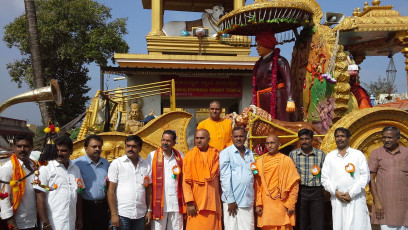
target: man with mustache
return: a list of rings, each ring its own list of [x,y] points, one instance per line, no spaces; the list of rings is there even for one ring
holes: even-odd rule
[[[74,160],[73,163],[79,167],[84,182],[85,188],[82,193],[83,203],[83,211],[84,217],[83,219],[84,229],[95,230],[107,229],[109,222],[109,209],[106,197],[106,190],[105,183],[107,176],[109,165],[108,161],[100,156],[102,151],[103,141],[101,137],[97,135],[90,135],[85,138],[84,146],[86,154]]]
[[[51,230],[67,230],[82,229],[82,198],[80,194],[84,187],[80,171],[80,169],[70,161],[70,157],[73,151],[73,142],[68,136],[64,135],[55,140],[56,150],[57,152],[55,160],[50,160],[46,166],[41,166],[39,170],[39,177],[38,177],[40,185],[35,185],[37,202],[37,210],[42,223],[42,229]]]
[[[382,230],[408,230],[408,192],[408,148],[399,144],[401,134],[398,128],[393,126],[387,126],[382,131],[382,140],[384,145],[381,147],[372,151],[368,162],[370,170],[371,181],[370,184],[374,202],[372,213],[371,223],[380,225]]]
[[[14,152],[10,160],[5,163],[0,169],[0,193],[9,195],[4,199],[0,199],[1,219],[5,220],[11,229],[36,229],[37,218],[37,214],[35,192],[31,183],[34,181],[34,169],[35,171],[34,162],[29,158],[33,147],[33,140],[32,136],[25,134],[17,134],[13,140],[13,150]],[[18,181],[13,188],[9,185],[11,181]]]
[[[244,146],[246,139],[246,133],[243,127],[235,127],[232,131],[232,137],[233,144],[220,152],[220,177],[222,192],[221,198],[223,202],[223,214],[225,230],[253,230],[255,221],[254,220],[253,208],[254,202],[254,172],[251,168],[251,164],[255,164],[255,162],[252,151]]]
[[[219,153],[217,149],[209,145],[210,139],[210,135],[208,131],[204,129],[196,130],[195,137],[195,147],[188,152],[183,160],[183,188],[184,196],[187,207],[187,221],[186,230],[208,229],[215,230],[221,230],[221,218],[222,214],[220,196],[219,163]]]
[[[300,177],[292,160],[287,156],[279,152],[280,142],[278,137],[274,134],[270,134],[266,139],[265,145],[266,145],[268,152],[256,161],[256,168],[259,172],[255,177],[255,191],[256,213],[258,217],[258,227],[264,230],[279,230],[283,229],[292,230],[295,225],[295,206],[298,194]]]
[[[219,101],[211,101],[209,107],[209,111],[210,117],[199,123],[197,127],[197,130],[203,129],[207,130],[210,134],[211,139],[210,140],[209,145],[216,148],[219,152],[231,144],[231,138],[232,124],[229,119],[224,119],[220,117],[222,110],[221,106]]]
[[[138,135],[132,135],[125,138],[125,150],[126,154],[112,161],[112,162],[108,171],[109,185],[107,196],[111,215],[111,222],[114,230],[144,230],[146,225],[150,223],[152,216],[152,190],[151,167],[148,161],[144,160],[139,154],[141,152],[143,141]]]
[[[152,230],[183,230],[183,213],[185,213],[185,206],[182,187],[182,179],[183,153],[173,148],[176,143],[176,133],[171,130],[165,130],[162,135],[161,143],[161,147],[156,150],[151,152],[147,157],[147,161],[151,164],[152,168],[153,199],[152,210],[153,217]]]
[[[297,149],[290,152],[289,156],[293,161],[300,176],[300,185],[296,210],[297,223],[296,225],[298,230],[307,230],[309,225],[311,225],[311,229],[316,230],[324,230],[324,189],[321,183],[321,171],[326,154],[324,152],[312,146],[313,140],[313,131],[309,129],[301,129],[298,133],[299,142],[301,146]]]
[[[350,131],[345,128],[341,127],[336,129],[334,133],[337,149],[327,154],[322,169],[322,183],[324,187],[331,195],[332,212],[333,222],[333,230],[351,230],[358,229],[371,230],[370,218],[367,207],[366,200],[365,188],[370,179],[367,161],[365,156],[361,151],[354,149],[349,146],[349,142],[351,135]]]

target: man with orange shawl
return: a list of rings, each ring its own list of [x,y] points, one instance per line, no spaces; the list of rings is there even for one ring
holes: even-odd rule
[[[257,49],[260,59],[255,64],[252,75],[252,91],[253,95],[251,104],[255,105],[270,113],[272,118],[284,121],[288,121],[292,120],[289,115],[295,111],[295,103],[293,100],[294,93],[292,83],[293,81],[290,76],[290,69],[288,61],[284,57],[280,56],[280,49],[275,47],[277,43],[274,33],[268,31],[264,31],[256,34]]]
[[[14,137],[13,144],[14,144],[13,148],[14,152],[10,160],[5,163],[0,169],[0,192],[1,196],[0,203],[1,214],[0,215],[1,219],[6,220],[10,229],[30,229],[35,228],[37,221],[37,213],[35,192],[31,183],[34,181],[34,177],[35,163],[29,158],[33,147],[33,137],[25,134],[18,134]]]
[[[187,205],[187,215],[188,213],[186,230],[206,229],[217,230],[221,230],[221,218],[222,214],[220,196],[219,163],[219,153],[217,149],[209,145],[210,135],[208,131],[204,129],[199,129],[195,135],[195,147],[186,154],[183,160],[183,186],[184,198]]]
[[[255,188],[256,196],[255,200],[256,204],[256,213],[258,216],[258,227],[262,228],[262,230],[279,230],[283,229],[290,230],[295,226],[295,206],[298,194],[300,177],[292,160],[287,156],[278,151],[280,144],[279,138],[275,135],[271,134],[266,139],[265,145],[269,151],[256,161],[256,170],[259,172],[255,179]]]
[[[225,148],[232,144],[231,138],[232,128],[232,124],[230,120],[221,118],[220,116],[222,109],[219,101],[210,101],[209,111],[210,117],[203,121],[198,124],[197,130],[202,129],[206,129],[210,134],[210,140],[209,145],[216,148],[218,151],[222,151]]]
[[[183,213],[185,213],[185,207],[182,186],[182,172],[183,160],[184,154],[173,148],[176,143],[176,133],[171,130],[165,130],[162,135],[161,143],[161,147],[149,154],[147,160],[152,166],[153,201],[152,210],[153,217],[152,226],[152,230],[183,230]]]

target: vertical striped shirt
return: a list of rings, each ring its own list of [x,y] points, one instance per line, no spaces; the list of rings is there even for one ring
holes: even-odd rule
[[[293,161],[295,165],[300,176],[301,180],[300,184],[308,186],[322,186],[321,181],[321,172],[323,164],[326,154],[322,151],[318,149],[314,148],[310,154],[305,154],[300,148],[290,152],[289,156]],[[315,177],[312,173],[312,168],[314,165],[318,166],[320,170],[320,175]]]

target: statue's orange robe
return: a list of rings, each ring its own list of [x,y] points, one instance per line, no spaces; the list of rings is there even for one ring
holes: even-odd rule
[[[297,201],[300,177],[292,160],[283,154],[279,153],[272,155],[266,154],[257,160],[256,164],[259,172],[255,178],[256,206],[262,206],[263,211],[262,215],[258,216],[258,227],[261,227],[263,230],[268,229],[291,229],[295,224],[295,213],[289,216],[287,213],[287,209],[295,210],[295,205]]]
[[[218,121],[214,121],[210,119],[212,118],[207,118],[207,119],[199,123],[198,127],[197,125],[197,130],[202,129],[206,129],[210,134],[210,140],[209,145],[216,148],[216,149],[220,151],[232,144],[231,138],[232,130],[232,123],[230,120],[226,119],[221,119]]]
[[[183,189],[185,201],[187,203],[193,201],[196,203],[198,211],[198,215],[194,217],[188,216],[187,221],[186,230],[208,229],[215,230],[221,230],[221,218],[222,214],[220,196],[219,164],[219,151],[213,147],[209,147],[208,152],[202,152],[196,147],[195,147],[186,154],[183,160]]]

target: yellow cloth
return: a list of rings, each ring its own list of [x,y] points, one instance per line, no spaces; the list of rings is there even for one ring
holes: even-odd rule
[[[295,213],[289,216],[287,213],[287,209],[295,209],[298,194],[300,177],[292,160],[288,157],[280,153],[278,153],[272,156],[267,154],[257,160],[256,164],[259,172],[255,178],[256,206],[262,206],[263,210],[263,214],[258,217],[258,227],[269,229],[284,229],[288,227],[288,225],[295,226]]]
[[[198,217],[188,217],[187,222],[187,230],[192,229],[200,229],[204,227],[210,229],[221,229],[221,218],[222,212],[221,208],[220,193],[219,166],[219,151],[211,146],[207,152],[202,152],[196,147],[195,147],[186,154],[183,160],[183,189],[185,201],[187,203],[193,201],[195,202],[199,211]],[[206,226],[219,226],[219,228],[210,228]]]
[[[199,123],[197,127],[197,130],[202,129],[206,129],[210,134],[210,140],[209,145],[216,148],[216,149],[220,151],[232,144],[231,138],[232,130],[232,123],[230,120],[226,119],[221,119],[218,121],[214,121],[210,119],[212,118],[207,118],[207,119]]]

